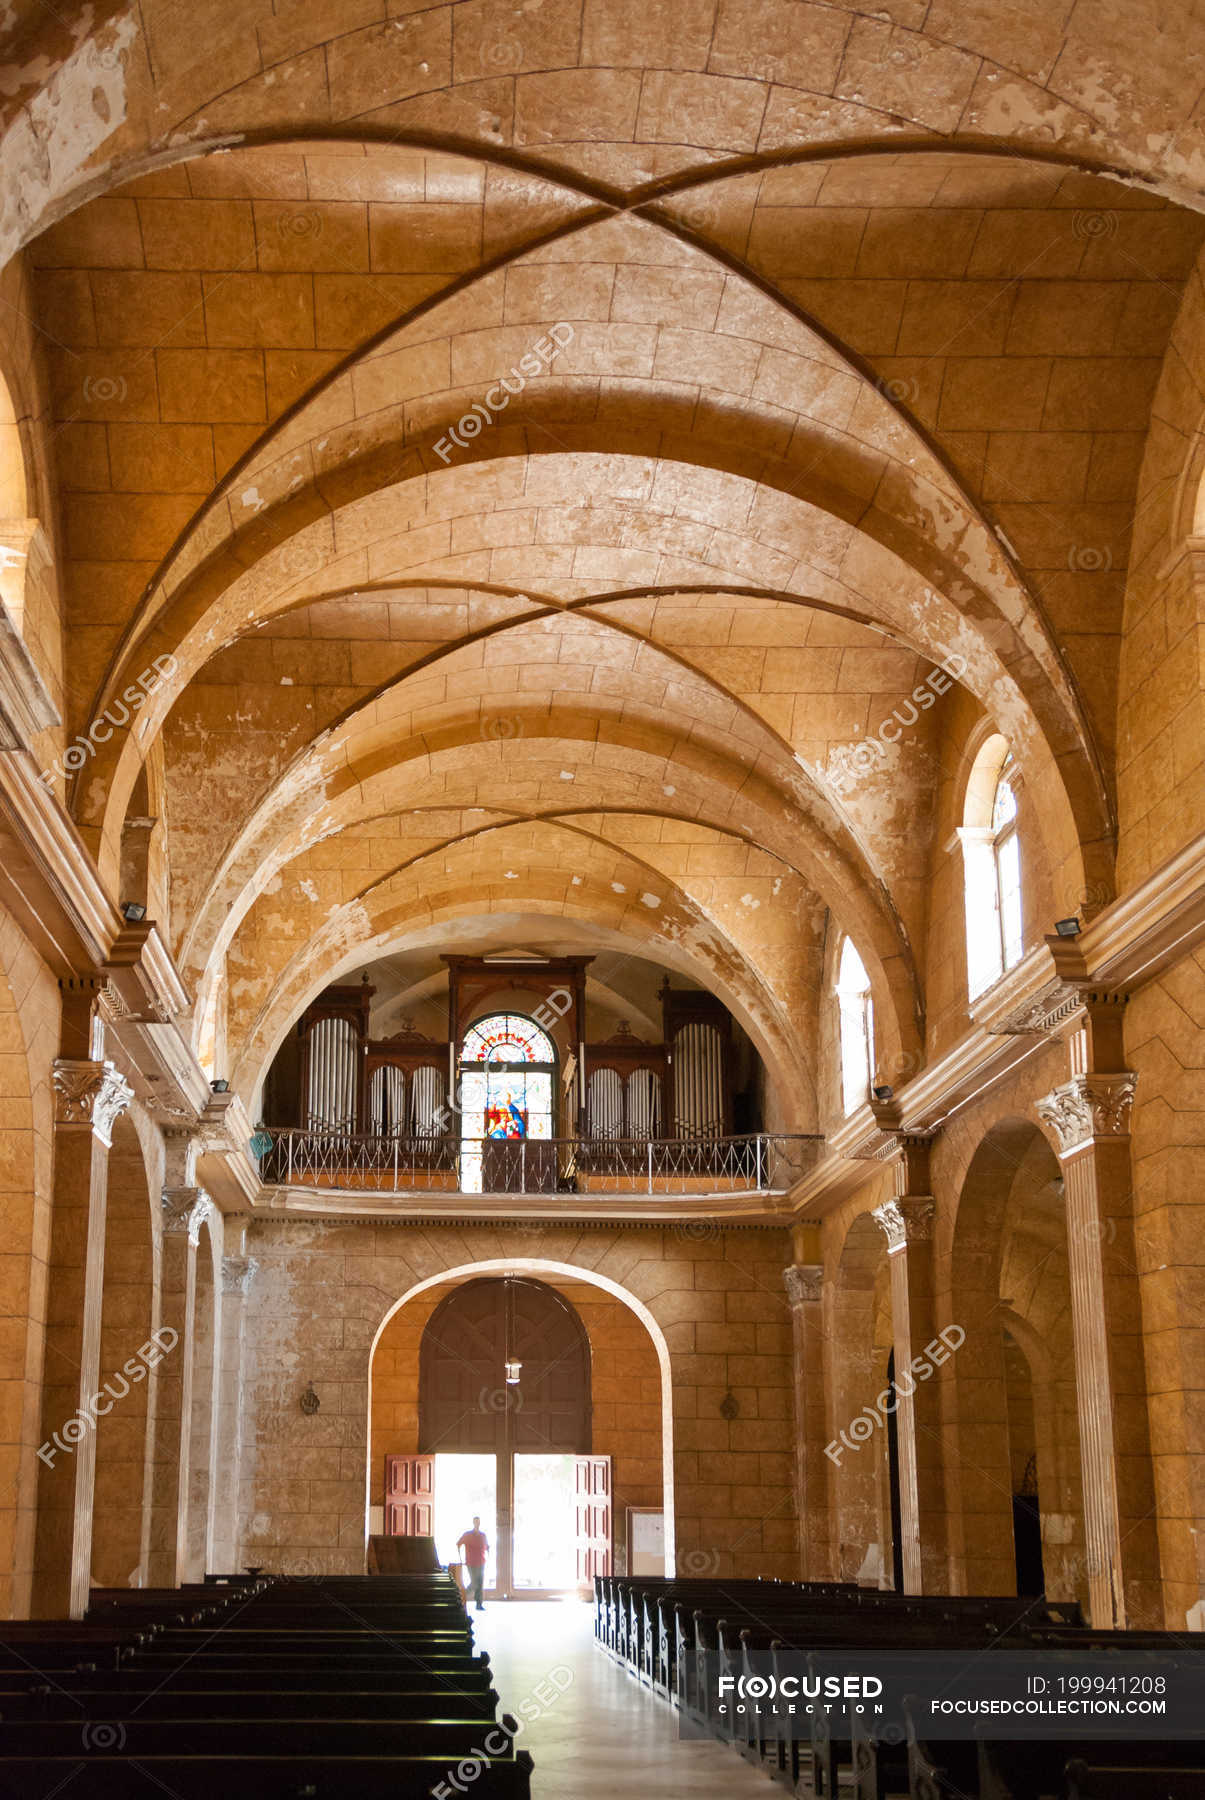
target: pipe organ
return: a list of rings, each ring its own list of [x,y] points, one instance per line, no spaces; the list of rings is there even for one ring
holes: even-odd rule
[[[303,1130],[404,1140],[420,1150],[424,1139],[433,1147],[458,1136],[458,1116],[451,1104],[463,1034],[495,994],[531,991],[533,1017],[546,1023],[567,1071],[559,1121],[554,1118],[553,1134],[596,1142],[670,1139],[703,1144],[732,1134],[734,1069],[732,1019],[719,999],[701,990],[673,990],[667,976],[660,989],[663,1041],[644,1043],[624,1021],[614,1035],[602,1042],[584,1042],[586,957],[513,961],[449,956],[449,1037],[427,1038],[409,1024],[387,1039],[369,1037],[373,990],[366,975],[359,986],[330,986],[308,1007],[297,1028],[301,1044],[299,1118]]]
[[[588,1072],[585,1137],[596,1140],[654,1138],[661,1135],[662,1092],[666,1068],[665,1046],[645,1044],[633,1034],[625,1021],[608,1041],[585,1046]]]
[[[332,986],[307,1009],[298,1027],[302,1042],[301,1073],[301,1124],[308,1131],[358,1133],[364,1128],[364,1070],[363,1045],[366,1038],[373,991],[364,980],[360,987]]]
[[[665,1135],[689,1141],[709,1141],[733,1133],[733,1055],[731,1015],[717,998],[701,990],[674,991],[666,978],[661,989],[665,1048],[672,1075],[669,1094],[670,1114]]]

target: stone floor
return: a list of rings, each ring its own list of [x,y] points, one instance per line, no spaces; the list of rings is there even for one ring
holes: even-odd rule
[[[638,1794],[642,1800],[744,1800],[768,1800],[774,1790],[770,1780],[717,1742],[679,1741],[676,1715],[593,1645],[591,1606],[572,1601],[494,1603],[473,1617],[477,1645],[489,1652],[503,1709],[523,1719],[522,1702],[539,1705],[535,1691],[552,1678],[563,1691],[524,1728],[518,1740],[534,1757],[533,1800],[591,1800]]]

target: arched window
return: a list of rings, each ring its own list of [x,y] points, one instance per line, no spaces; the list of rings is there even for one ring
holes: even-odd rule
[[[846,938],[842,947],[836,989],[839,1011],[843,1110],[847,1116],[867,1100],[873,1071],[873,1007],[868,974],[851,938]]]
[[[554,1080],[558,1057],[551,1037],[529,1018],[514,1013],[499,1013],[479,1020],[466,1031],[458,1059],[461,1118],[461,1187],[464,1192],[482,1192],[483,1148],[489,1140],[551,1139],[554,1135]]]
[[[1002,968],[1007,969],[1019,961],[1022,951],[1021,883],[1016,794],[1012,784],[1013,766],[1011,754],[1002,766],[995,790],[992,821],[996,892],[1001,946]]]
[[[1023,950],[1022,885],[1016,790],[1017,773],[1007,742],[999,733],[990,736],[975,758],[968,783],[964,821],[959,833],[964,859],[968,979],[969,997],[974,1000],[1020,960]]]

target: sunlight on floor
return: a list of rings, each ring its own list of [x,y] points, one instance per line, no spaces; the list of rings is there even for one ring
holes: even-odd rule
[[[611,1800],[622,1791],[658,1796],[658,1800],[765,1800],[773,1791],[765,1775],[745,1764],[732,1750],[717,1743],[678,1740],[676,1715],[593,1644],[593,1605],[574,1600],[495,1602],[473,1618],[477,1646],[489,1652],[503,1711],[516,1715],[523,1727],[517,1742],[535,1757],[532,1800]]]

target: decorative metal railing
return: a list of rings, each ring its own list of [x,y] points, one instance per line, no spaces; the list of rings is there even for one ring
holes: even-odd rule
[[[406,1138],[283,1129],[266,1132],[273,1141],[259,1159],[263,1181],[276,1185],[405,1194],[438,1192],[533,1195],[572,1194],[693,1194],[788,1191],[816,1160],[824,1139],[817,1136],[760,1134],[704,1140],[595,1138],[515,1139]]]

